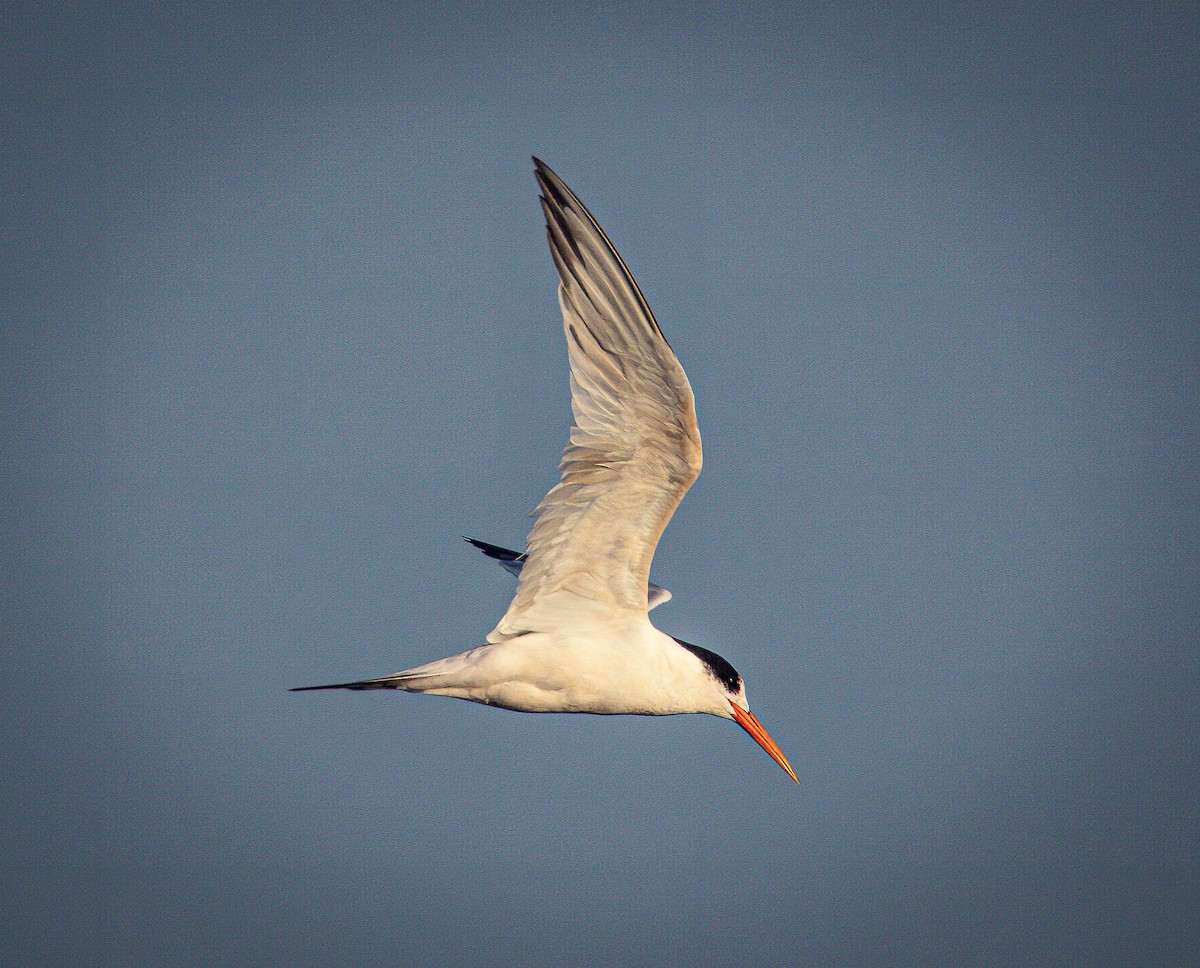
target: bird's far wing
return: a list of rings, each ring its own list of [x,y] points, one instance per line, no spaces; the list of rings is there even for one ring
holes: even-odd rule
[[[495,560],[507,571],[515,576],[519,576],[526,557],[524,553],[520,553],[475,539],[466,536],[465,540],[479,550],[485,555]]]
[[[549,243],[560,280],[559,297],[568,349],[574,422],[560,467],[562,478],[538,505],[515,598],[488,640],[494,642],[530,631],[554,629],[584,621],[613,619],[618,612],[647,612],[649,567],[658,541],[674,511],[702,469],[702,451],[692,392],[688,380],[631,274],[597,222],[567,186],[544,164],[534,159]]]
[[[465,540],[479,550],[485,555],[495,560],[507,571],[519,577],[527,555],[475,539],[466,536]],[[667,589],[652,582],[648,582],[648,592],[647,601],[648,611],[672,599],[672,593]]]

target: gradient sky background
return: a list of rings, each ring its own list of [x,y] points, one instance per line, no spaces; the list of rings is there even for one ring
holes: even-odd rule
[[[3,16],[3,570],[2,963],[14,965],[1185,965],[1200,947],[1200,257],[1199,17],[1194,4],[673,4],[135,4],[9,5]],[[287,694],[290,686],[383,674],[480,644],[512,596],[512,579],[461,542],[461,534],[521,547],[535,503],[552,483],[569,422],[566,352],[529,155],[545,158],[594,211],[636,275],[696,388],[706,469],[666,534],[653,573],[677,598],[655,614],[660,628],[723,653],[745,676],[753,707],[798,768],[798,788],[739,730],[717,718],[526,717],[451,700],[387,694]]]

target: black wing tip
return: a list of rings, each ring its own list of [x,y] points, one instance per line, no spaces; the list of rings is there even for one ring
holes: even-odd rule
[[[525,558],[525,553],[517,552],[476,539],[464,535],[464,540],[489,557],[502,561],[515,561]]]
[[[542,194],[544,204],[559,208],[567,208],[573,203],[586,211],[578,199],[556,172],[535,156],[533,159],[535,168],[535,177]]]
[[[573,262],[592,264],[595,260],[591,257],[585,257],[576,236],[579,230],[571,225],[568,215],[590,226],[600,245],[612,260],[613,266],[588,271],[603,271],[628,286],[652,328],[663,341],[667,342],[639,286],[614,245],[589,209],[550,167],[534,156],[535,174],[541,193],[541,202],[546,221],[547,236],[560,278],[564,285],[570,287],[569,276],[576,276],[576,281],[586,290],[589,286],[577,277],[577,270],[571,268]]]

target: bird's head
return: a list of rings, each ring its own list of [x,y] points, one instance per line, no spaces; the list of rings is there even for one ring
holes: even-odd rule
[[[718,695],[714,695],[714,706],[710,711],[715,715],[735,721],[780,765],[795,782],[799,782],[794,770],[779,747],[748,707],[743,680],[732,664],[716,653],[675,638],[677,643],[695,656],[704,667],[705,672],[711,679]]]

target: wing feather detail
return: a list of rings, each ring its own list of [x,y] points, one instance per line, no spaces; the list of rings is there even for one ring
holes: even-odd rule
[[[570,189],[544,164],[534,159],[550,249],[560,279],[559,296],[569,357],[573,423],[560,466],[561,478],[536,508],[516,596],[488,641],[497,642],[531,631],[544,631],[584,621],[610,620],[620,613],[646,613],[650,565],[661,533],[702,468],[702,449],[691,386],[630,272],[597,222]]]

